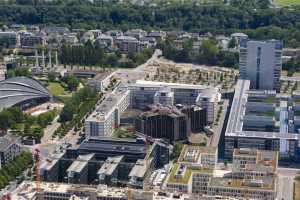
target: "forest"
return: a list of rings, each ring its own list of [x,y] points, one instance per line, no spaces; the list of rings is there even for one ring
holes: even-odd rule
[[[45,3],[37,3],[33,0],[22,0],[5,3],[0,6],[0,24],[5,25],[13,23],[22,24],[54,25],[65,26],[72,28],[84,28],[88,29],[97,28],[104,30],[115,29],[127,30],[133,28],[142,28],[146,30],[160,29],[165,30],[182,30],[203,33],[210,32],[214,34],[228,34],[241,31],[247,33],[252,39],[265,39],[269,38],[280,39],[284,41],[285,46],[290,47],[300,47],[300,7],[293,6],[292,10],[290,7],[279,8],[273,8],[268,5],[268,1],[264,0],[233,0],[231,5],[220,4],[204,5],[196,5],[192,3],[172,3],[168,5],[154,7],[148,6],[141,7],[136,5],[115,3],[111,2],[109,4],[103,3],[99,4],[79,3],[75,1],[65,1],[68,3],[62,3],[62,1],[55,1],[49,4]]]

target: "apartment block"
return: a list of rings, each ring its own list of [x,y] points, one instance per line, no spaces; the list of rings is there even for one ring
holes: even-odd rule
[[[120,122],[120,116],[128,107],[130,103],[130,97],[129,95],[130,91],[124,91],[126,92],[121,91],[119,92],[115,91],[117,92],[111,94],[101,103],[97,107],[93,113],[86,119],[85,124],[85,131],[87,136],[92,136],[90,137],[99,136],[110,136],[117,127],[119,126]]]

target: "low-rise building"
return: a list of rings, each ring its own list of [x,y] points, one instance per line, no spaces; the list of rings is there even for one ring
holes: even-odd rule
[[[184,193],[207,194],[207,185],[209,180],[213,175],[213,174],[217,160],[217,149],[208,147],[192,146],[185,145],[178,160],[178,163],[175,164],[172,169],[166,180],[165,186],[168,191],[176,191]]]
[[[91,87],[95,88],[98,92],[104,92],[106,88],[110,85],[112,80],[115,73],[110,71],[108,72],[100,73],[90,80],[89,80],[87,84]]]

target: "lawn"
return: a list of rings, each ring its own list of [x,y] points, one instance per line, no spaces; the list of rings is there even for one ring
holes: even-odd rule
[[[62,96],[69,95],[70,95],[70,92],[66,91],[64,87],[62,87],[62,85],[58,82],[50,82],[48,86],[47,87],[49,91],[50,91],[53,96],[59,96],[64,95]]]
[[[280,6],[297,5],[300,5],[300,0],[274,0],[274,4]]]

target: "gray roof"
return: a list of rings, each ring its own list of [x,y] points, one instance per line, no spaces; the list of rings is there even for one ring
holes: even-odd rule
[[[0,152],[5,152],[11,145],[16,144],[17,138],[13,136],[6,135],[2,137],[0,137]]]
[[[7,108],[15,105],[24,101],[35,99],[48,98],[52,97],[51,96],[51,95],[47,89],[40,83],[36,80],[31,78],[25,77],[13,77],[15,78],[10,78],[0,82],[0,110],[4,108]]]

